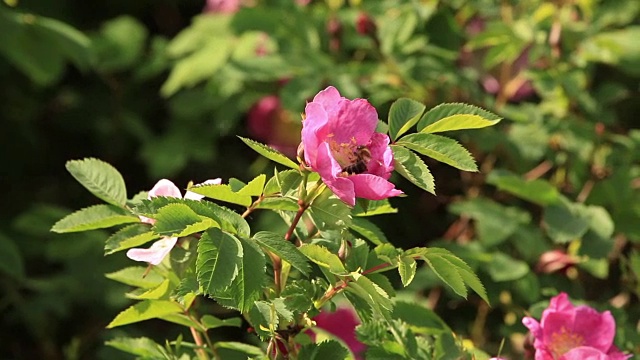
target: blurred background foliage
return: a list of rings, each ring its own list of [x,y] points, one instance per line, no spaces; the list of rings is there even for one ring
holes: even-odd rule
[[[104,342],[124,332],[132,336],[143,334],[141,325],[108,331],[103,328],[127,303],[124,287],[103,276],[128,262],[123,256],[102,257],[106,232],[61,236],[48,232],[52,224],[70,211],[96,202],[63,169],[66,160],[92,156],[108,161],[123,173],[129,189],[148,190],[159,178],[168,177],[178,184],[218,177],[248,179],[260,172],[272,173],[272,164],[259,160],[234,135],[248,136],[294,155],[299,140],[300,116],[306,100],[328,85],[335,85],[345,97],[368,97],[384,119],[392,100],[407,96],[433,106],[443,102],[466,102],[481,106],[506,117],[498,127],[453,135],[471,149],[481,170],[477,173],[462,173],[442,163],[428,163],[436,179],[437,197],[424,193],[399,177],[394,179],[410,198],[390,200],[400,211],[377,222],[394,244],[405,247],[438,245],[448,248],[472,264],[488,289],[492,307],[472,296],[467,302],[441,287],[434,274],[424,269],[406,292],[416,294],[472,345],[494,354],[505,338],[504,354],[518,358],[525,352],[525,329],[519,321],[526,314],[540,315],[542,301],[560,290],[613,313],[618,323],[617,345],[624,350],[639,353],[640,233],[640,4],[637,0],[498,1],[374,0],[256,0],[239,2],[182,0],[139,1],[5,0],[0,6],[0,89],[3,203],[0,220],[0,357],[8,359],[122,359],[124,354],[104,346]],[[160,341],[178,331],[165,323],[146,322],[145,334]],[[254,217],[268,228],[272,221]]]

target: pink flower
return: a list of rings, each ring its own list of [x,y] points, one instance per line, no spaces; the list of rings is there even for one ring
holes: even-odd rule
[[[544,273],[551,273],[559,271],[565,271],[580,261],[575,256],[568,255],[564,250],[552,250],[544,253],[540,255],[538,262],[536,266],[536,271]]]
[[[625,360],[630,357],[619,351],[613,343],[615,332],[615,321],[609,310],[601,313],[588,306],[575,306],[569,301],[566,293],[562,293],[551,299],[549,307],[543,311],[542,318],[540,322],[530,317],[525,317],[522,322],[530,331],[534,338],[535,360],[558,360],[591,359]]]
[[[357,340],[355,332],[355,328],[361,323],[354,311],[352,307],[340,307],[334,312],[330,312],[323,310],[316,316],[312,319],[316,322],[317,327],[333,335],[344,342],[349,348],[354,355],[356,355],[356,359],[362,359],[362,354],[367,346]],[[315,334],[312,334],[312,336],[315,342]]]
[[[241,5],[241,0],[207,0],[205,7],[202,12],[215,13],[223,13],[232,14],[236,12],[240,9]]]
[[[150,248],[146,249],[140,248],[132,248],[127,251],[126,256],[133,260],[138,261],[147,262],[153,265],[159,265],[177,242],[178,237],[165,237],[153,243]],[[160,196],[182,198],[180,190],[176,187],[174,183],[166,179],[160,179],[148,194],[148,199]],[[201,200],[204,196],[188,191],[185,194],[184,199],[197,200]],[[206,180],[203,184],[221,184],[221,178]],[[143,223],[154,224],[156,220],[142,216],[139,216]]]
[[[297,146],[300,142],[300,123],[294,120],[289,112],[282,108],[279,97],[273,95],[262,98],[252,106],[247,115],[247,124],[250,135],[255,139],[266,143],[270,146],[282,152],[291,158],[295,158]]]
[[[341,96],[337,89],[331,86],[316,95],[312,102],[308,103],[305,109],[306,118],[303,122],[302,139],[306,164],[319,173],[323,181],[339,198],[350,206],[354,206],[356,197],[374,200],[379,200],[402,194],[402,191],[396,189],[388,180],[393,169],[393,154],[389,146],[389,137],[385,134],[375,132],[378,120],[378,116],[374,107],[365,99],[349,100]]]

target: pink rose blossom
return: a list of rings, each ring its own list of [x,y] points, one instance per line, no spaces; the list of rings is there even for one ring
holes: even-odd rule
[[[296,150],[300,141],[300,125],[299,121],[295,121],[289,112],[282,108],[279,96],[271,95],[262,98],[252,106],[247,115],[247,124],[248,130],[252,138],[265,143],[274,148],[280,151],[291,158],[295,158],[296,154]]]
[[[362,355],[367,346],[356,339],[355,328],[361,323],[352,307],[340,307],[334,312],[323,310],[316,316],[312,319],[316,322],[317,327],[333,335],[345,343],[358,360],[363,358]],[[310,334],[315,342],[315,333]]]
[[[231,14],[235,13],[240,10],[241,4],[241,0],[207,0],[205,7],[202,12],[209,13],[222,13]]]
[[[153,243],[150,248],[146,249],[140,248],[132,248],[127,251],[126,256],[133,260],[138,261],[147,262],[153,265],[159,265],[177,242],[177,237],[165,237]],[[166,179],[160,179],[148,193],[148,200],[160,196],[169,197],[182,198],[181,192],[174,183]],[[197,200],[201,200],[204,196],[195,193],[188,190],[185,194],[184,199]],[[203,184],[221,184],[221,178],[206,180]],[[142,216],[139,216],[143,223],[154,224],[156,220]]]
[[[530,331],[534,338],[535,360],[559,360],[592,359],[624,360],[630,357],[619,351],[613,343],[615,332],[615,321],[609,310],[601,313],[588,306],[575,306],[569,301],[567,293],[563,293],[551,299],[549,307],[543,311],[542,318],[540,322],[530,317],[525,317],[522,322]]]
[[[331,86],[316,95],[312,102],[308,103],[305,109],[306,118],[303,122],[302,139],[306,164],[319,174],[326,185],[334,192],[336,196],[349,205],[354,206],[356,197],[374,200],[379,200],[403,194],[388,180],[393,169],[393,154],[389,146],[389,137],[385,134],[375,132],[378,120],[378,116],[374,107],[365,99],[349,100],[341,96],[337,89]]]

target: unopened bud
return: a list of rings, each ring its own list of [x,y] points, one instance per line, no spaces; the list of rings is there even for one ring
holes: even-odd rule
[[[547,273],[547,274],[560,271],[565,272],[570,267],[578,263],[578,260],[574,257],[567,254],[561,250],[552,250],[546,252],[541,255],[538,262],[536,266],[536,272]]]
[[[376,35],[377,28],[375,23],[371,17],[365,12],[361,12],[358,16],[356,20],[356,29],[358,33],[364,36],[372,36],[372,37]]]

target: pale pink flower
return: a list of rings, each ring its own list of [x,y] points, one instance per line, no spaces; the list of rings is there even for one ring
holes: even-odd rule
[[[530,317],[525,317],[522,322],[530,331],[534,338],[535,360],[557,360],[592,359],[624,360],[630,357],[619,351],[613,343],[615,332],[615,321],[609,310],[601,313],[590,307],[584,305],[575,306],[569,301],[567,293],[562,293],[552,299],[548,308],[544,310],[540,322]]]
[[[374,107],[365,99],[349,100],[341,96],[337,89],[331,86],[316,95],[312,101],[306,105],[302,133],[305,163],[312,169],[318,172],[326,185],[334,192],[336,196],[349,205],[354,206],[356,197],[374,200],[379,200],[402,194],[402,191],[396,189],[388,180],[393,170],[393,154],[389,146],[389,137],[385,134],[375,132],[379,117]]]
[[[148,249],[138,248],[132,248],[127,251],[126,256],[133,260],[138,261],[147,262],[153,265],[159,265],[177,242],[177,237],[165,237],[153,243]],[[175,184],[169,180],[165,179],[160,179],[148,193],[148,200],[160,196],[169,197],[182,198],[181,192]],[[197,200],[201,200],[204,196],[195,193],[188,190],[185,194],[184,199]],[[141,216],[139,216],[143,223],[154,224],[157,220]],[[203,184],[221,184],[221,178],[206,180]]]
[[[178,237],[163,237],[163,238],[153,243],[150,248],[146,249],[140,248],[132,248],[127,251],[126,256],[131,259],[137,261],[146,262],[155,265],[160,264],[164,258],[168,255],[177,242]]]
[[[316,323],[317,327],[333,335],[345,343],[358,360],[363,359],[362,354],[366,349],[366,345],[360,342],[356,337],[355,329],[360,323],[360,321],[352,307],[341,306],[334,312],[330,312],[326,310],[322,310],[318,315],[313,318]],[[312,338],[315,340],[315,333],[311,333]]]

